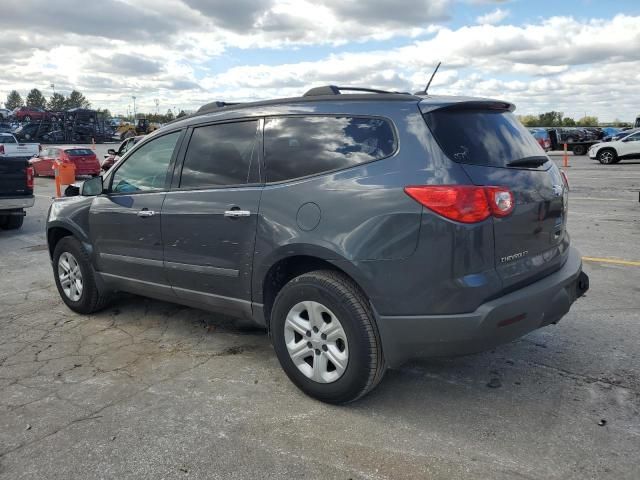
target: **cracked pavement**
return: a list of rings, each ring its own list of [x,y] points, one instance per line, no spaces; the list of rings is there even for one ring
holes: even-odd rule
[[[639,478],[640,435],[640,267],[587,263],[585,269],[591,278],[591,289],[558,325],[544,328],[508,345],[479,355],[415,361],[387,374],[380,386],[360,402],[344,407],[326,406],[303,395],[285,378],[264,331],[242,329],[231,320],[212,313],[121,294],[106,310],[90,317],[74,314],[61,303],[54,285],[43,235],[44,217],[53,185],[51,179],[37,179],[37,205],[29,211],[22,230],[0,234],[0,479],[284,478],[453,479],[461,478],[526,479]],[[587,256],[640,260],[640,203],[640,162],[604,167],[579,157],[568,172],[572,186],[569,220],[573,243]]]

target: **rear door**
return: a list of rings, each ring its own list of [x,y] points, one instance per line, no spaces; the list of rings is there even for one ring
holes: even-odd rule
[[[161,211],[170,180],[171,166],[183,131],[175,131],[152,139],[130,154],[128,158],[109,176],[105,182],[107,192],[94,198],[90,211],[89,218],[91,242],[94,247],[99,270],[115,280],[127,284],[129,290],[164,287],[170,292],[163,264],[163,248],[161,232]]]
[[[260,166],[262,151],[262,119],[199,126],[192,129],[182,164],[177,168],[172,189],[167,195],[162,212],[162,233],[167,274],[176,295],[187,300],[234,313],[250,313],[252,265],[258,210],[262,188],[260,176]]]
[[[501,186],[508,187],[515,195],[515,209],[509,216],[502,218],[493,218],[495,243],[495,265],[506,289],[518,288],[558,269],[564,261],[570,238],[566,231],[566,204],[568,192],[558,169],[535,140],[504,104],[489,104],[483,106],[476,103],[471,107],[464,104],[437,110],[425,114],[426,121],[439,144],[450,159],[460,164],[474,185]]]

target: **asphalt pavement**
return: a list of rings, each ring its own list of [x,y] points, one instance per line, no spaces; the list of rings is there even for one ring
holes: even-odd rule
[[[318,478],[355,479],[640,479],[640,161],[603,166],[585,157],[571,157],[569,223],[573,243],[586,258],[584,268],[591,278],[591,289],[558,325],[546,327],[492,351],[476,355],[415,361],[387,374],[378,388],[359,402],[343,407],[328,406],[303,395],[285,378],[264,331],[242,329],[227,317],[123,294],[105,311],[89,316],[76,315],[64,306],[55,289],[44,236],[45,214],[54,190],[52,179],[36,178],[36,201],[20,231],[0,231],[0,479]],[[98,145],[99,155],[112,146]]]

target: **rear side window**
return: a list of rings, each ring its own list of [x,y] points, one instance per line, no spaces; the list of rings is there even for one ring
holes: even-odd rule
[[[92,155],[95,153],[90,149],[69,149],[64,151],[69,155],[72,156],[83,156]]]
[[[278,182],[349,167],[389,156],[396,150],[396,142],[393,129],[389,121],[377,118],[349,117],[307,116],[305,117],[273,117],[266,120],[264,133],[266,176],[268,182]]]
[[[504,167],[507,163],[529,157],[538,157],[546,155],[534,138],[512,113],[503,111],[443,109],[425,114],[425,119],[436,140],[445,153],[450,159],[460,163],[487,166]]]
[[[212,125],[195,128],[190,140],[183,165],[180,183],[180,188],[201,188],[242,185],[259,182],[259,138],[258,121],[251,121]]]

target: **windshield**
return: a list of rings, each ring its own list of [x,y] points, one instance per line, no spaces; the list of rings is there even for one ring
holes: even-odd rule
[[[529,132],[512,113],[503,111],[447,109],[441,109],[425,114],[425,119],[436,140],[447,156],[456,162],[477,165],[501,167],[505,167],[511,162],[525,158],[538,157],[545,157],[545,152]]]
[[[14,137],[13,136],[5,135],[0,135],[0,143],[5,144],[13,144],[17,143]]]

